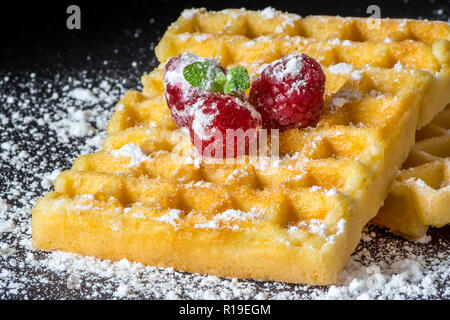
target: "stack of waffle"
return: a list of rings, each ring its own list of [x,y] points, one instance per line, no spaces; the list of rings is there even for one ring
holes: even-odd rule
[[[184,11],[179,19],[170,26],[155,51],[161,64],[142,79],[143,91],[128,91],[118,105],[108,125],[108,135],[100,152],[79,157],[71,169],[62,173],[55,181],[55,190],[39,199],[33,211],[33,247],[45,250],[62,250],[114,260],[127,259],[157,266],[168,266],[180,270],[225,276],[315,284],[329,284],[334,282],[360,240],[362,229],[386,203],[375,221],[409,237],[420,237],[429,225],[440,226],[450,222],[449,211],[444,204],[449,197],[448,182],[448,110],[442,111],[450,100],[450,27],[447,23],[409,20],[378,20],[317,16],[305,18],[268,9],[262,11],[230,10],[211,12],[201,9]],[[227,68],[237,65],[244,65],[254,79],[265,65],[290,53],[306,53],[320,62],[327,77],[324,109],[316,127],[292,129],[279,133],[279,158],[263,156],[245,156],[232,163],[196,157],[187,132],[178,129],[172,119],[164,97],[162,78],[165,61],[184,52],[216,58]],[[420,129],[417,136],[421,139],[414,145],[415,130]]]

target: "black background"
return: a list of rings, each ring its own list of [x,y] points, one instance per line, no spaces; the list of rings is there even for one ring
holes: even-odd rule
[[[140,40],[155,42],[168,25],[178,17],[182,9],[203,6],[209,9],[237,8],[260,9],[271,6],[277,9],[302,15],[315,14],[323,14],[349,16],[368,16],[366,10],[369,5],[375,4],[380,6],[382,17],[445,19],[450,15],[450,1],[428,0],[423,1],[411,0],[377,1],[372,0],[356,1],[335,1],[313,0],[269,1],[263,0],[241,1],[218,0],[212,1],[138,1],[134,0],[118,1],[82,1],[72,0],[50,1],[26,1],[15,0],[0,2],[0,66],[9,70],[28,69],[34,66],[49,67],[60,63],[67,68],[80,66],[80,62],[88,53],[98,57],[107,57],[109,49],[117,44],[124,46],[141,46],[139,42],[128,43],[120,36],[123,30],[140,28],[149,35]],[[66,9],[71,4],[78,4],[81,9],[81,30],[68,30],[66,26]],[[437,9],[443,9],[444,15],[437,15]],[[154,18],[156,23],[149,25],[149,18]],[[155,29],[154,32],[146,32],[147,28]],[[85,60],[81,64],[85,67]]]

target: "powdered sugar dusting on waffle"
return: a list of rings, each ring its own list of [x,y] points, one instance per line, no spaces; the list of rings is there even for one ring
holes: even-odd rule
[[[353,100],[357,100],[361,99],[362,96],[360,92],[354,89],[345,89],[347,90],[342,90],[340,91],[335,95],[327,106],[331,112],[335,112],[340,108],[344,106],[347,103]]]
[[[240,210],[230,209],[227,210],[214,216],[214,218],[206,223],[196,224],[194,228],[209,229],[217,229],[221,227],[233,229],[231,230],[235,231],[239,231],[239,225],[232,223],[234,222],[243,221],[256,220],[261,218],[261,214],[256,208],[252,208],[252,210],[248,212],[244,212]]]
[[[186,9],[182,11],[181,16],[185,18],[189,19],[195,16],[195,14],[201,10],[202,9],[192,8],[190,9]]]
[[[111,154],[116,157],[125,157],[130,159],[129,164],[128,162],[128,167],[134,167],[138,165],[147,159],[148,159],[147,155],[145,155],[142,151],[140,147],[133,143],[130,143],[125,145],[119,149],[110,151]]]
[[[339,64],[331,65],[328,67],[328,71],[329,71],[336,74],[349,74],[353,80],[360,80],[362,75],[362,71],[360,70],[355,70],[354,66],[346,63],[337,63]]]
[[[282,33],[285,29],[286,26],[294,26],[294,21],[295,21],[301,18],[297,15],[291,14],[280,11],[277,10],[271,7],[266,7],[266,8],[260,11],[259,12],[262,18],[265,19],[281,18],[283,21],[281,24],[276,27],[275,32],[278,33]]]
[[[309,220],[305,220],[301,221],[294,225],[290,225],[287,230],[288,234],[294,235],[300,230],[306,230],[311,234],[317,235],[323,238],[329,243],[334,242],[337,236],[344,233],[347,221],[344,219],[340,219],[336,225],[336,231],[332,234],[327,228],[327,226],[323,220],[319,219],[311,219]]]
[[[278,13],[278,11],[271,7],[266,7],[266,8],[260,11],[261,15],[266,19],[271,19],[275,17]]]
[[[168,213],[159,217],[155,218],[153,218],[154,220],[164,222],[173,225],[173,226],[177,226],[177,224],[180,219],[181,210],[175,209],[170,209]]]

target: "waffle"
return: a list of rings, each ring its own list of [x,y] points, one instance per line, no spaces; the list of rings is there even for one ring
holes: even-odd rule
[[[363,226],[375,216],[387,194],[396,172],[407,157],[412,146],[424,99],[441,84],[431,72],[407,67],[387,68],[341,64],[323,64],[327,78],[324,110],[316,127],[283,131],[279,137],[279,157],[240,157],[236,163],[220,163],[214,160],[196,158],[186,132],[177,129],[165,102],[162,75],[164,63],[170,55],[192,50],[206,57],[213,56],[207,48],[227,48],[222,38],[212,34],[210,42],[200,41],[184,48],[177,45],[166,57],[160,49],[168,45],[167,36],[173,30],[171,26],[158,47],[157,54],[162,64],[143,78],[143,92],[129,91],[120,101],[109,123],[102,151],[79,157],[71,169],[64,172],[55,180],[55,189],[37,201],[32,220],[33,244],[35,248],[46,250],[58,249],[115,260],[124,258],[148,264],[222,276],[317,284],[329,284],[334,282],[359,241]],[[253,75],[263,65],[281,57],[255,48],[253,53],[264,59],[251,60],[243,44],[219,56],[225,67],[246,63]],[[438,39],[435,62],[442,73],[447,43]],[[179,19],[190,19],[198,13],[188,11]],[[210,37],[200,34],[198,41]]]
[[[287,14],[268,8],[262,11],[255,11],[231,9],[215,12],[209,12],[204,9],[193,9],[184,11],[177,21],[170,26],[155,51],[159,61],[163,62],[169,58],[186,51],[206,57],[214,57],[226,65],[240,64],[246,67],[254,76],[258,76],[260,66],[291,53],[304,53],[314,58],[324,66],[337,65],[344,63],[358,67],[373,66],[384,68],[395,67],[399,69],[403,66],[425,70],[435,75],[435,80],[425,99],[428,105],[420,110],[418,129],[430,122],[437,113],[442,110],[450,100],[450,58],[448,53],[450,49],[450,25],[444,22],[397,19],[379,19],[376,25],[371,19],[321,16],[311,16],[304,18],[294,14]]]
[[[416,133],[416,142],[403,166],[403,170],[398,172],[391,191],[382,208],[374,220],[375,223],[385,226],[395,233],[415,240],[425,235],[429,226],[440,227],[450,223],[450,209],[448,205],[450,201],[450,137],[449,133],[450,127],[450,109],[448,105],[431,123],[424,127]]]

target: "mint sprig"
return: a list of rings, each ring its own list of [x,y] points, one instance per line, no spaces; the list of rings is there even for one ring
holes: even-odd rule
[[[217,66],[207,61],[205,62],[195,62],[184,67],[183,71],[183,75],[187,82],[205,91],[216,92],[222,92],[226,94],[235,93],[248,89],[250,86],[250,81],[247,70],[241,66],[237,66],[231,69],[226,74]]]
[[[186,80],[192,85],[200,88],[206,91],[215,91],[219,90],[223,87],[223,83],[226,81],[226,77],[222,70],[209,62],[195,62],[188,65],[183,69],[183,75]]]
[[[229,70],[227,74],[227,80],[224,86],[224,94],[228,94],[232,92],[237,92],[245,90],[249,88],[250,86],[250,79],[248,73],[248,72],[244,67],[240,66],[236,66]]]
[[[214,80],[212,84],[212,88],[214,92],[223,92],[223,88],[226,83],[227,79],[227,76],[220,70],[215,76]]]

